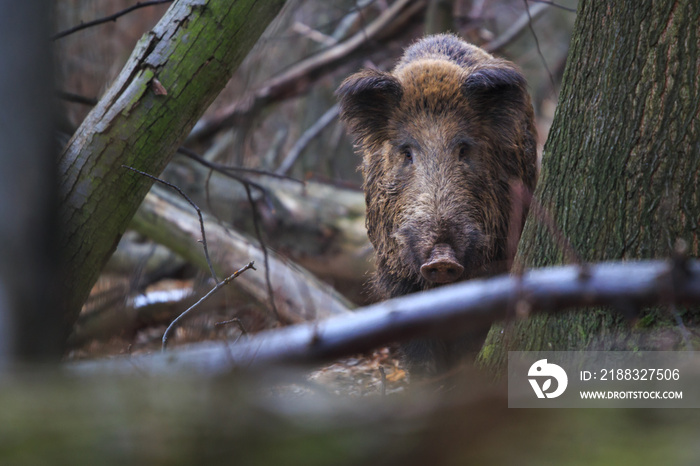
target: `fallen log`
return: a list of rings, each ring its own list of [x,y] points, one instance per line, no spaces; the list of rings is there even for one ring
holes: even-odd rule
[[[163,353],[77,363],[70,366],[77,371],[131,372],[136,369],[144,372],[165,373],[184,370],[206,373],[225,373],[236,367],[261,367],[278,364],[316,364],[346,355],[359,353],[390,342],[428,336],[449,336],[455,333],[483,329],[495,322],[514,317],[525,318],[532,312],[559,312],[578,307],[609,305],[620,312],[661,304],[676,303],[700,304],[700,260],[670,261],[649,261],[604,263],[583,267],[579,265],[554,267],[534,270],[521,276],[502,276],[490,279],[464,282],[394,299],[359,309],[354,313],[305,324],[261,332],[235,344],[207,343]]]
[[[291,323],[322,319],[329,316],[346,313],[354,306],[330,287],[302,268],[286,260],[273,251],[268,251],[268,265],[274,303],[279,317],[283,323]],[[201,239],[200,224],[191,207],[179,198],[156,185],[149,193],[134,217],[132,227],[138,232],[171,249],[190,262],[208,271],[208,264],[198,243]],[[269,304],[269,296],[265,276],[265,259],[262,250],[256,245],[256,241],[217,222],[204,215],[204,221],[207,241],[216,273],[221,277],[226,277],[250,261],[254,261],[258,271],[250,271],[236,279],[230,286],[241,289],[257,302]]]

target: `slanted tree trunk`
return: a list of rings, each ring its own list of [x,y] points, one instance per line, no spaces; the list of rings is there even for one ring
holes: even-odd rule
[[[699,254],[700,227],[700,3],[694,0],[653,0],[600,2],[584,0],[580,4],[557,113],[544,152],[541,177],[535,194],[541,204],[584,261],[669,257],[677,238],[686,241],[691,256]],[[645,312],[636,325],[602,309],[587,309],[564,316],[539,316],[492,329],[481,355],[488,364],[502,365],[508,350],[628,349],[633,347],[672,348],[689,344],[676,318],[691,324],[697,313],[675,314],[665,309]],[[528,268],[567,262],[566,255],[541,216],[530,214],[518,250],[518,260]],[[658,338],[663,327],[665,338]],[[638,309],[626,309],[634,314]]]
[[[69,266],[64,282],[67,293],[64,308],[66,336],[92,286],[153,181],[123,168],[124,164],[155,175],[160,173],[193,126],[229,79],[235,69],[282,6],[283,0],[260,1],[248,0],[177,0],[154,28],[141,39],[121,73],[72,138],[59,160],[62,248]]]

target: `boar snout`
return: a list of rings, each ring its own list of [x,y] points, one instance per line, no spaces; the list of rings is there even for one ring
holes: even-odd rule
[[[454,282],[460,278],[464,271],[464,267],[457,262],[453,249],[447,243],[440,243],[434,247],[428,259],[420,268],[421,275],[430,282],[435,283],[449,283]]]

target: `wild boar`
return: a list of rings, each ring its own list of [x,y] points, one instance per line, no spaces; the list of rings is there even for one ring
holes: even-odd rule
[[[376,254],[376,272],[372,285],[379,298],[386,299],[458,281],[500,273],[507,270],[509,235],[519,239],[526,211],[513,228],[511,218],[514,210],[527,208],[513,201],[512,186],[517,185],[533,191],[536,183],[536,132],[533,110],[525,79],[516,66],[452,35],[445,34],[425,37],[409,47],[391,73],[366,69],[350,76],[338,87],[341,119],[355,139],[357,148],[362,157],[368,235]],[[411,372],[432,373],[443,371],[462,356],[466,348],[475,348],[469,338],[460,337],[451,340],[432,339],[410,342],[403,349]]]

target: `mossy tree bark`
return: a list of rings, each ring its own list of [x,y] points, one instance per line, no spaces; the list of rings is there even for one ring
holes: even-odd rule
[[[677,238],[687,242],[690,255],[698,256],[700,233],[700,46],[700,3],[694,0],[581,1],[557,112],[544,152],[541,175],[535,196],[584,261],[595,261],[668,257]],[[486,364],[501,366],[510,350],[628,349],[644,347],[670,349],[682,343],[677,323],[663,310],[644,310],[644,317],[631,325],[603,309],[587,309],[561,316],[538,316],[492,329],[481,355]],[[518,259],[528,268],[565,262],[565,254],[542,219],[530,214],[518,249]],[[680,314],[687,324],[694,313]],[[666,328],[663,333],[642,330]]]
[[[177,0],[154,28],[141,39],[121,73],[72,138],[59,160],[62,243],[66,263],[65,286],[67,293],[63,311],[66,336],[93,284],[152,183],[150,179],[120,167],[127,164],[150,174],[159,174],[205,110],[221,90],[266,27],[279,11],[285,0],[260,1],[250,0]]]

